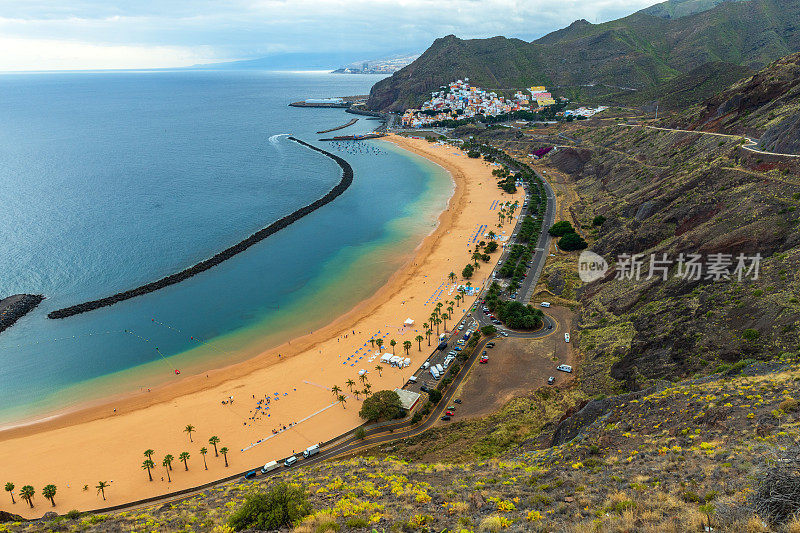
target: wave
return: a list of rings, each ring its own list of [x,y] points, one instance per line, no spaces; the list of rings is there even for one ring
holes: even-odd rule
[[[279,138],[284,136],[288,136],[292,135],[288,133],[284,133],[282,134],[278,134],[270,136],[268,140],[273,145],[277,146],[279,141]]]

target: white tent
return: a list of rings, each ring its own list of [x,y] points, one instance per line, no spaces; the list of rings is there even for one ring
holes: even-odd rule
[[[404,321],[404,325],[406,326],[410,326],[414,324],[415,322],[412,318],[408,318]]]

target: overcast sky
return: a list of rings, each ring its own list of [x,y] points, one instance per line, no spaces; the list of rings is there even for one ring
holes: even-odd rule
[[[371,59],[399,50],[422,52],[434,39],[451,33],[466,39],[502,35],[531,40],[583,17],[593,23],[612,20],[652,4],[657,0],[223,0],[0,0],[0,70],[26,70],[172,67],[240,59],[248,59],[289,52],[353,52],[352,60]]]

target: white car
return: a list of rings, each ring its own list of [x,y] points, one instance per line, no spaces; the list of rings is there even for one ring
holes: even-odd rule
[[[566,344],[570,342],[570,337],[569,333],[565,333],[564,336]]]
[[[572,373],[572,367],[569,365],[562,364],[557,367],[557,370],[568,373]]]
[[[549,308],[551,306],[550,302],[543,301],[540,305],[544,308]]]

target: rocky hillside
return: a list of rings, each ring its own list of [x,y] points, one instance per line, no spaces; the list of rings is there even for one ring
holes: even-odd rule
[[[727,89],[691,109],[673,122],[685,128],[750,135],[759,139],[762,149],[786,153],[800,153],[800,54],[792,54],[773,63],[759,72],[734,84]]]
[[[49,517],[39,521],[0,523],[0,532],[37,532],[190,531],[225,533],[247,528],[231,518],[244,515],[259,518],[268,511],[248,504],[256,494],[271,493],[281,481],[298,488],[305,505],[293,526],[280,529],[299,533],[416,531],[607,532],[649,531],[662,533],[700,531],[710,522],[716,532],[742,532],[797,531],[800,521],[793,517],[800,503],[776,504],[792,490],[777,483],[787,474],[768,463],[784,444],[796,453],[792,440],[800,437],[798,404],[800,376],[795,358],[788,356],[780,363],[752,366],[700,380],[660,385],[639,393],[593,401],[557,425],[555,443],[528,442],[491,459],[448,460],[446,453],[435,463],[408,462],[402,455],[356,458],[293,470],[276,479],[235,482],[171,503],[114,514]],[[456,423],[441,433],[442,437],[457,436],[465,422]],[[513,421],[501,424],[505,431],[514,431]],[[238,513],[249,505],[251,513]],[[269,509],[281,508],[274,500]],[[796,457],[789,464],[798,467]]]
[[[676,18],[667,18],[641,12],[611,22],[593,25],[583,19],[533,42],[497,37],[486,39],[463,40],[451,35],[436,40],[419,59],[374,86],[367,104],[371,109],[396,111],[417,104],[442,84],[465,77],[481,87],[501,90],[538,84],[560,89],[591,84],[605,86],[613,93],[620,87],[640,89],[656,86],[668,79],[690,71],[708,63],[725,62],[756,68],[800,49],[800,35],[796,22],[800,16],[800,0],[751,0],[746,2],[725,2],[705,11]]]

